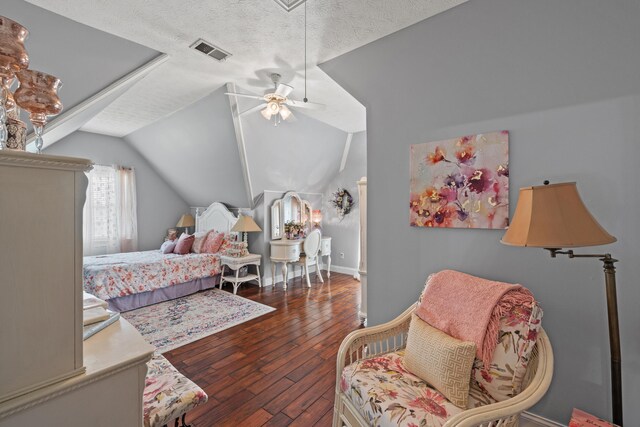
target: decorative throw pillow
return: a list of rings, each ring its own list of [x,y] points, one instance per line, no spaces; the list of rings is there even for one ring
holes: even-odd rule
[[[500,325],[496,348],[490,366],[486,370],[481,360],[475,360],[473,370],[473,378],[497,401],[503,401],[513,397],[521,392],[524,378],[540,330],[543,311],[535,301],[532,307],[520,306],[515,308],[500,320]]]
[[[205,242],[208,236],[212,231],[213,230],[208,230],[210,231],[202,231],[194,233],[194,241],[191,250],[194,253],[199,253],[203,252],[202,249]]]
[[[460,341],[431,326],[413,313],[409,328],[405,356],[405,365],[410,372],[422,379],[441,393],[453,404],[462,408],[467,408],[472,365],[475,359],[476,349],[475,343]]]
[[[219,251],[224,239],[224,233],[218,233],[213,230],[207,237],[203,245],[201,253],[216,253]]]
[[[166,240],[161,246],[160,251],[164,254],[174,253],[173,252],[177,243],[175,240]]]
[[[224,236],[222,243],[219,249],[219,252],[224,255],[228,255],[228,250],[231,249],[232,243],[236,241],[236,236],[229,233],[225,233]]]
[[[193,235],[188,235],[187,233],[183,233],[178,240],[178,241],[174,250],[174,253],[183,255],[188,254],[192,246],[195,239]]]

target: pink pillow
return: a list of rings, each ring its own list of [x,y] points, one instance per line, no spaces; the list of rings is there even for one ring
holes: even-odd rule
[[[188,235],[187,233],[183,233],[178,240],[178,241],[174,250],[174,253],[183,255],[188,254],[192,246],[195,239],[194,235]]]
[[[194,233],[194,242],[191,251],[195,253],[201,253],[205,242],[208,236],[213,230],[208,230],[210,231],[203,231]]]
[[[202,247],[202,253],[216,253],[219,251],[224,239],[224,233],[213,232],[208,235],[206,240]]]

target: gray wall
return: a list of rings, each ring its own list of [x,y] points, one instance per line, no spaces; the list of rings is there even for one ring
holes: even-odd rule
[[[640,425],[640,352],[638,336],[640,289],[636,280],[640,275],[640,229],[637,225],[640,196],[635,179],[640,150],[640,48],[640,3],[634,0],[605,1],[597,0],[474,0],[328,62],[321,67],[366,106],[368,129],[368,314],[372,325],[394,318],[417,297],[428,274],[448,267],[491,278],[528,285],[545,309],[544,326],[551,339],[557,364],[551,390],[532,411],[566,424],[574,406],[610,419],[609,352],[602,266],[595,260],[552,259],[542,249],[505,247],[499,243],[501,231],[452,229],[419,229],[408,226],[409,180],[409,145],[478,132],[506,129],[510,131],[511,210],[515,208],[519,187],[540,184],[546,178],[553,182],[576,181],[587,206],[607,230],[619,238],[617,244],[585,250],[598,252],[611,251],[618,259],[618,289],[623,359],[623,379],[626,425]]]
[[[300,192],[321,192],[326,184],[338,171],[347,133],[311,118],[296,110],[294,114],[297,120],[284,122],[276,127],[257,112],[241,117],[247,153],[247,161],[249,166],[254,195],[258,195],[265,190],[291,189]]]
[[[83,101],[130,72],[143,65],[158,55],[157,51],[113,35],[79,23],[21,0],[2,0],[2,15],[14,20],[26,27],[30,33],[25,45],[30,57],[30,68],[57,76],[62,80],[63,86],[60,90],[60,97],[67,110]]]
[[[139,242],[139,250],[157,249],[162,242],[168,228],[174,227],[182,214],[188,212],[188,205],[155,171],[146,159],[124,141],[119,138],[78,131],[61,140],[44,151],[49,154],[87,158],[98,164],[108,165],[115,164],[134,168],[136,176],[137,206]]]
[[[353,135],[344,170],[336,175],[325,187],[322,208],[323,213],[322,230],[323,235],[332,237],[332,266],[343,267],[357,271],[358,265],[359,241],[359,207],[357,181],[367,174],[366,155],[367,151],[366,144],[366,132],[360,132]],[[336,210],[330,203],[334,193],[340,187],[346,188],[354,198],[355,206],[349,214],[341,219]],[[344,253],[344,258],[340,258],[340,253]]]
[[[228,99],[224,94],[226,87],[222,87],[182,110],[160,120],[125,137],[125,140],[134,146],[191,206],[207,206],[214,201],[224,202],[236,207],[245,207],[250,205],[246,192]]]

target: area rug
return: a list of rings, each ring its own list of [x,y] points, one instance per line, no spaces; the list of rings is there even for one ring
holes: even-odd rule
[[[156,347],[156,352],[161,354],[194,341],[245,322],[275,310],[276,309],[218,289],[211,289],[202,292],[123,313],[121,315],[133,325],[149,343]]]

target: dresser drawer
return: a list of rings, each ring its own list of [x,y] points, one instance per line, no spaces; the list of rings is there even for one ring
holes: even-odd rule
[[[300,257],[301,250],[302,240],[298,241],[277,241],[271,242],[271,259],[276,260],[282,262],[292,262],[297,261]]]
[[[286,247],[286,253],[285,257],[291,259],[299,259],[300,255],[300,247],[301,246],[298,245],[294,246],[290,246]]]

